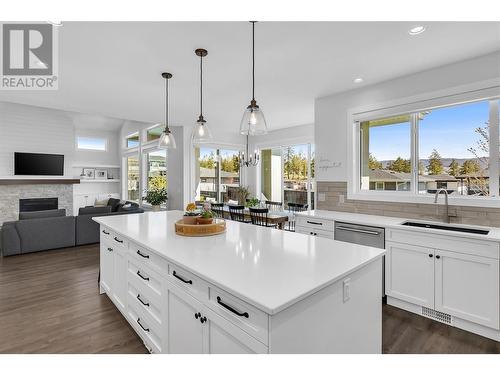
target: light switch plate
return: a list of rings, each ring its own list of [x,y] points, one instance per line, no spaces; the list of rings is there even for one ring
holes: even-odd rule
[[[318,201],[324,202],[326,199],[326,194],[324,193],[318,193]]]
[[[348,278],[343,281],[343,301],[344,303],[348,301],[350,298],[351,291],[350,286],[350,278]]]

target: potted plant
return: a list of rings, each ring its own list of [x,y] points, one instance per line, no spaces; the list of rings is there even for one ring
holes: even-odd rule
[[[247,200],[246,202],[246,206],[249,207],[258,207],[260,203],[260,201],[255,197],[252,198]]]
[[[212,224],[214,216],[214,215],[213,211],[209,210],[203,210],[200,216],[198,217],[197,218],[197,223],[201,225]]]
[[[196,205],[193,203],[189,203],[186,207],[186,209],[183,218],[183,223],[193,225],[197,223],[197,219],[200,215],[199,211],[196,209]]]
[[[167,190],[164,188],[156,188],[147,191],[144,200],[148,203],[152,205],[152,210],[155,211],[159,211],[160,209],[160,205],[166,202],[168,198],[167,195]]]

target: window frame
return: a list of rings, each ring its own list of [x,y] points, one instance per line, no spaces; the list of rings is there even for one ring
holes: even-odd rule
[[[147,154],[157,151],[164,151],[165,153],[166,174],[165,176],[167,179],[167,192],[168,190],[168,150],[157,147],[158,146],[154,147],[145,145],[142,149],[141,156],[140,180],[143,191],[147,191],[148,185],[148,158]],[[153,207],[142,198],[140,199],[141,205],[143,207]],[[161,205],[162,208],[168,208],[168,199],[167,202]],[[151,143],[152,141],[148,142]]]
[[[434,197],[418,193],[418,135],[417,112],[436,109],[480,101],[489,101],[490,141],[490,191],[495,192],[492,196],[485,197],[469,196],[449,196],[449,205],[457,205],[485,207],[500,207],[498,170],[500,166],[499,154],[500,152],[499,121],[497,116],[500,98],[500,84],[486,89],[466,90],[459,92],[452,90],[430,98],[431,95],[408,98],[362,108],[348,110],[347,115],[348,156],[347,161],[347,199],[359,200],[414,203],[433,203]],[[411,114],[411,126],[410,137],[412,170],[411,191],[369,191],[360,189],[361,156],[360,123],[372,119],[402,115],[403,114]]]
[[[75,147],[77,151],[90,152],[107,152],[108,150],[108,138],[106,137],[90,136],[81,135],[77,135],[75,138]],[[97,149],[93,149],[83,148],[79,147],[79,143],[78,143],[80,139],[95,140],[103,140],[104,142],[104,148],[103,150]]]

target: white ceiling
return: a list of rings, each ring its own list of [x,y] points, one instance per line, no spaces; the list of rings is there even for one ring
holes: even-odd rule
[[[94,22],[65,22],[60,29],[60,70],[59,91],[0,91],[0,100],[153,123],[164,120],[164,81],[159,74],[163,71],[171,71],[171,124],[184,126],[193,124],[199,113],[199,58],[194,55],[195,48],[206,48],[209,54],[204,60],[204,115],[210,126],[226,131],[237,133],[244,108],[249,104],[251,93],[251,26],[246,22]],[[256,99],[264,112],[271,130],[314,122],[314,98],[371,84],[500,50],[500,23],[474,22],[427,22],[427,32],[417,36],[409,36],[406,31],[416,23],[404,22],[261,22],[256,24]],[[359,76],[364,77],[364,84],[354,84],[353,79]]]

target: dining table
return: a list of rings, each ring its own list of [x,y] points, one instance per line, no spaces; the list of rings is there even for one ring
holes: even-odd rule
[[[291,220],[292,213],[282,210],[270,210],[267,216],[267,225],[271,226],[276,225],[277,228],[283,230],[286,222]],[[230,219],[230,215],[228,206],[224,204],[223,210],[224,218]],[[248,208],[244,208],[244,216],[248,221],[252,221],[251,220],[250,212]]]

